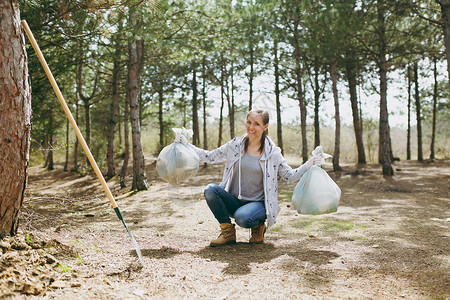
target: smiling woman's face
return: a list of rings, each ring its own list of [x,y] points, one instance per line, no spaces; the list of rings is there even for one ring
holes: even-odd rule
[[[261,115],[257,115],[250,113],[247,118],[246,128],[248,136],[250,140],[254,140],[255,139],[260,140],[263,132],[268,128],[269,124],[264,125],[264,121],[262,116]]]

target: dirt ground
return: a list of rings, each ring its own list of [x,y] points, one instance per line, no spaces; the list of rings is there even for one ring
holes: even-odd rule
[[[237,228],[238,244],[215,248],[208,247],[210,240],[218,237],[218,225],[203,199],[203,189],[209,182],[220,183],[223,165],[201,167],[197,175],[179,188],[172,187],[157,177],[153,158],[147,158],[147,173],[151,187],[149,191],[134,193],[119,189],[118,179],[109,182],[125,220],[141,249],[144,265],[140,268],[133,245],[124,227],[112,209],[96,178],[64,172],[59,164],[54,171],[48,171],[39,166],[29,168],[29,181],[21,217],[20,234],[13,238],[5,238],[0,245],[0,298],[7,299],[264,299],[450,299],[449,267],[450,205],[449,197],[450,161],[422,162],[396,162],[394,177],[382,177],[379,165],[364,166],[344,165],[344,172],[330,172],[330,164],[324,167],[341,188],[342,196],[338,212],[324,215],[299,215],[291,203],[291,195],[296,183],[279,183],[279,201],[282,208],[276,225],[267,231],[264,244],[248,245],[249,229]]]

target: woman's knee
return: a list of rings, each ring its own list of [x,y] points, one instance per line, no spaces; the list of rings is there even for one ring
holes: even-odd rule
[[[246,228],[250,228],[249,225],[249,224],[251,221],[248,215],[244,213],[242,213],[238,210],[237,210],[234,215],[235,220],[236,224],[237,224],[241,227]]]
[[[211,201],[216,197],[218,188],[221,188],[216,184],[211,183],[209,184],[208,184],[204,191],[204,194],[206,201]]]

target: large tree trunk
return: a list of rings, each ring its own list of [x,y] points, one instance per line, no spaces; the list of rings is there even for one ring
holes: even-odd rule
[[[133,158],[133,177],[132,190],[147,190],[149,187],[147,180],[145,169],[145,162],[142,143],[141,139],[140,114],[139,98],[140,92],[140,80],[142,68],[143,52],[143,40],[138,40],[132,39],[129,44],[129,56],[128,85],[130,96],[130,112],[132,132]],[[131,12],[130,22],[133,23],[133,18],[135,23],[137,18],[133,17]]]
[[[418,155],[418,161],[423,161],[422,137],[422,132],[421,119],[422,121],[421,112],[421,107],[419,90],[418,77],[418,63],[416,62],[415,61],[413,67],[414,71],[415,93],[416,118],[417,122],[417,135],[418,149],[417,147]]]
[[[299,103],[300,111],[301,131],[302,147],[302,151],[301,155],[304,163],[308,160],[307,142],[306,127],[306,106],[303,93],[302,80],[302,69],[301,65],[300,44],[300,39],[298,35],[299,20],[299,16],[296,15],[294,22],[294,41],[295,47],[294,51],[295,69],[297,85],[297,96]]]
[[[339,103],[337,85],[337,80],[338,76],[337,71],[337,63],[334,58],[331,62],[331,66],[330,75],[332,83],[332,89],[334,102],[335,112],[335,144],[333,157],[332,161],[333,165],[333,171],[343,171],[339,164],[340,152],[340,129],[341,131],[340,122],[340,116]]]
[[[119,87],[120,65],[120,56],[122,47],[120,41],[120,36],[116,35],[115,38],[115,53],[113,62],[112,87],[112,99],[111,103],[110,116],[108,126],[108,134],[107,141],[108,139],[107,150],[107,171],[106,178],[109,179],[113,178],[116,175],[114,154],[115,144],[114,142],[115,138],[116,128],[119,110]],[[119,33],[122,28],[121,24],[123,23],[119,19]]]
[[[17,0],[0,1],[0,61],[2,66],[0,70],[0,152],[0,238],[10,235],[16,235],[19,223],[19,211],[22,205],[27,181],[27,170],[29,159],[31,120],[31,90],[29,79],[24,37],[22,33],[19,8]]]
[[[407,115],[407,160],[411,160],[411,88],[412,84],[411,77],[411,70],[410,65],[408,65],[407,70],[408,88],[407,86],[408,92]]]
[[[378,0],[377,5],[378,18],[379,50],[379,56],[378,60],[380,80],[380,109],[379,132],[379,139],[381,147],[379,153],[380,159],[381,157],[382,171],[383,175],[393,176],[394,172],[391,163],[391,157],[389,128],[387,104],[387,72],[386,49],[385,24],[384,5],[383,0]]]
[[[365,164],[366,160],[363,140],[361,123],[360,122],[360,117],[358,109],[358,105],[356,87],[357,85],[356,76],[353,63],[351,60],[354,58],[350,57],[346,64],[347,80],[348,80],[350,97],[353,119],[353,123],[357,148],[358,156],[358,164]]]
[[[278,41],[274,41],[274,65],[275,87],[276,106],[277,122],[277,143],[280,148],[281,148],[282,154],[284,153],[283,149],[282,128],[281,112],[280,93],[280,74],[279,69],[278,48]]]
[[[128,74],[128,87],[130,99],[130,115],[132,131],[133,165],[133,173],[132,190],[147,190],[149,186],[147,179],[145,168],[145,162],[141,137],[140,114],[140,99],[141,77],[143,62],[143,40],[138,39],[135,33],[129,40],[128,49],[129,53]],[[138,18],[137,7],[130,7],[130,26],[134,32],[138,27]]]
[[[438,59],[434,58],[434,84],[433,99],[432,120],[432,132],[430,148],[430,159],[433,160],[435,159],[435,148],[436,128],[436,116],[438,92],[437,65],[437,60]]]
[[[440,5],[441,9],[442,17],[442,22],[444,37],[444,41],[445,49],[447,64],[448,77],[449,89],[450,87],[450,0],[436,0],[436,2]]]
[[[197,73],[195,69],[193,70],[192,89],[193,93],[192,104],[192,111],[193,131],[193,145],[199,145],[200,141],[199,131],[198,110],[198,98],[197,77]]]

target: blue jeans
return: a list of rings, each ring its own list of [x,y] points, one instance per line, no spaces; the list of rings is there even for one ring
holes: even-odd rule
[[[242,201],[216,184],[209,184],[204,191],[206,201],[210,209],[219,223],[231,223],[230,217],[234,218],[236,223],[240,226],[246,228],[251,228],[263,223],[266,219],[266,215],[264,201]]]

